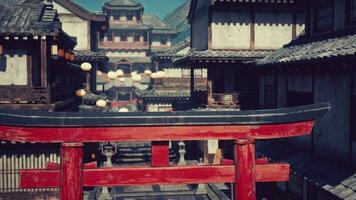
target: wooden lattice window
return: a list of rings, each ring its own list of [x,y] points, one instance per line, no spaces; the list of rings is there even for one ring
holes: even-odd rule
[[[265,76],[265,106],[271,108],[276,108],[277,106],[277,81],[276,76]]]
[[[161,45],[167,45],[168,41],[167,37],[166,36],[162,36],[161,39]]]
[[[117,12],[113,14],[113,18],[115,21],[119,21],[120,19],[120,14],[121,13]]]
[[[120,32],[120,41],[126,42],[127,40],[127,36],[126,32]]]
[[[140,38],[141,34],[137,32],[135,32],[134,35],[134,40],[135,42],[139,42],[140,40]]]
[[[333,31],[334,21],[334,9],[333,2],[331,1],[326,3],[315,5],[314,8],[314,33],[323,33]]]
[[[133,21],[133,13],[131,12],[127,12],[127,16],[126,14],[127,18],[127,20],[131,21],[132,19]]]

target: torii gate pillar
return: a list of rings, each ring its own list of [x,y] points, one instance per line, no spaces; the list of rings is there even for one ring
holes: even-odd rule
[[[255,140],[251,139],[242,139],[238,140],[235,140],[234,149],[235,171],[235,183],[234,192],[235,200],[256,200],[256,194],[255,163]]]
[[[83,166],[83,143],[62,143],[61,148],[61,159],[60,192],[60,200],[69,200],[78,199],[78,200],[83,198],[83,170],[82,172]]]

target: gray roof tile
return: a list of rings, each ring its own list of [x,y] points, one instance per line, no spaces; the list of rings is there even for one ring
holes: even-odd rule
[[[17,34],[26,35],[58,35],[62,31],[61,24],[58,19],[56,11],[53,10],[53,6],[51,4],[37,3],[16,3],[12,4],[0,4],[0,34],[7,35],[19,35]]]
[[[257,62],[257,65],[264,65],[285,64],[292,63],[300,61],[304,61],[322,59],[329,59],[342,57],[349,56],[356,56],[356,34],[353,35],[350,35],[338,37],[307,43],[297,44],[295,45],[292,43],[270,54],[263,59]]]

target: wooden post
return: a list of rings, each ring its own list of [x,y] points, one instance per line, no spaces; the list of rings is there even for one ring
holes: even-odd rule
[[[164,167],[169,166],[169,142],[167,141],[156,141],[151,143],[151,166],[154,167]]]
[[[251,139],[240,139],[235,141],[234,148],[235,171],[235,179],[234,196],[234,200],[256,200],[256,188],[255,183],[256,185],[255,168],[255,140]]]
[[[45,40],[40,40],[41,48],[41,55],[40,53],[41,59],[41,86],[43,87],[47,87],[48,84],[47,79],[47,61],[47,41]]]
[[[192,66],[190,69],[190,93],[191,99],[193,97],[194,91],[194,69]]]
[[[63,143],[61,146],[61,165],[60,200],[83,200],[82,172],[83,168],[83,143]]]

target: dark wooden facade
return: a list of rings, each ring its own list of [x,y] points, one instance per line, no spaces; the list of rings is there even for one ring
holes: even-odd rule
[[[263,58],[272,51],[279,48],[284,44],[289,42],[301,32],[304,25],[304,16],[301,9],[300,2],[288,1],[277,2],[273,1],[205,1],[193,0],[189,12],[188,19],[191,26],[191,46],[193,49],[186,57],[175,61],[176,65],[180,65],[184,64],[193,68],[198,68],[202,67],[208,69],[208,91],[205,97],[208,107],[218,108],[253,109],[258,107],[258,83],[257,70],[252,63],[256,60]]]
[[[70,109],[75,101],[75,88],[80,86],[83,81],[83,75],[79,67],[69,63],[74,60],[73,46],[77,43],[65,33],[61,28],[61,24],[58,20],[56,13],[50,4],[39,3],[35,4],[31,3],[23,3],[25,4],[4,5],[0,4],[0,8],[3,14],[13,17],[2,17],[0,21],[2,28],[0,32],[1,60],[1,66],[0,97],[1,107],[22,108],[51,110]],[[16,24],[6,21],[16,17],[21,19]]]
[[[310,155],[321,157],[330,163],[337,162],[340,168],[344,168],[345,174],[341,176],[337,174],[330,175],[329,181],[343,182],[346,177],[351,177],[352,173],[346,174],[348,168],[351,172],[355,167],[356,144],[355,135],[355,82],[356,72],[355,68],[356,36],[354,20],[356,11],[356,1],[352,0],[330,1],[309,1],[309,3],[305,10],[307,14],[305,34],[284,47],[278,50],[256,64],[261,73],[260,84],[260,107],[278,108],[315,103],[325,101],[330,102],[333,108],[329,114],[319,124],[314,130],[313,136],[281,141],[280,145],[287,145],[302,150],[305,156]],[[341,183],[327,189],[341,198],[350,199],[356,197],[355,190]],[[318,170],[311,170],[306,177],[319,173]],[[313,177],[317,182],[326,178],[322,176]],[[321,186],[330,184],[324,181]],[[343,188],[336,191],[336,187]],[[346,189],[350,192],[345,194]],[[327,167],[327,163],[323,167]]]

